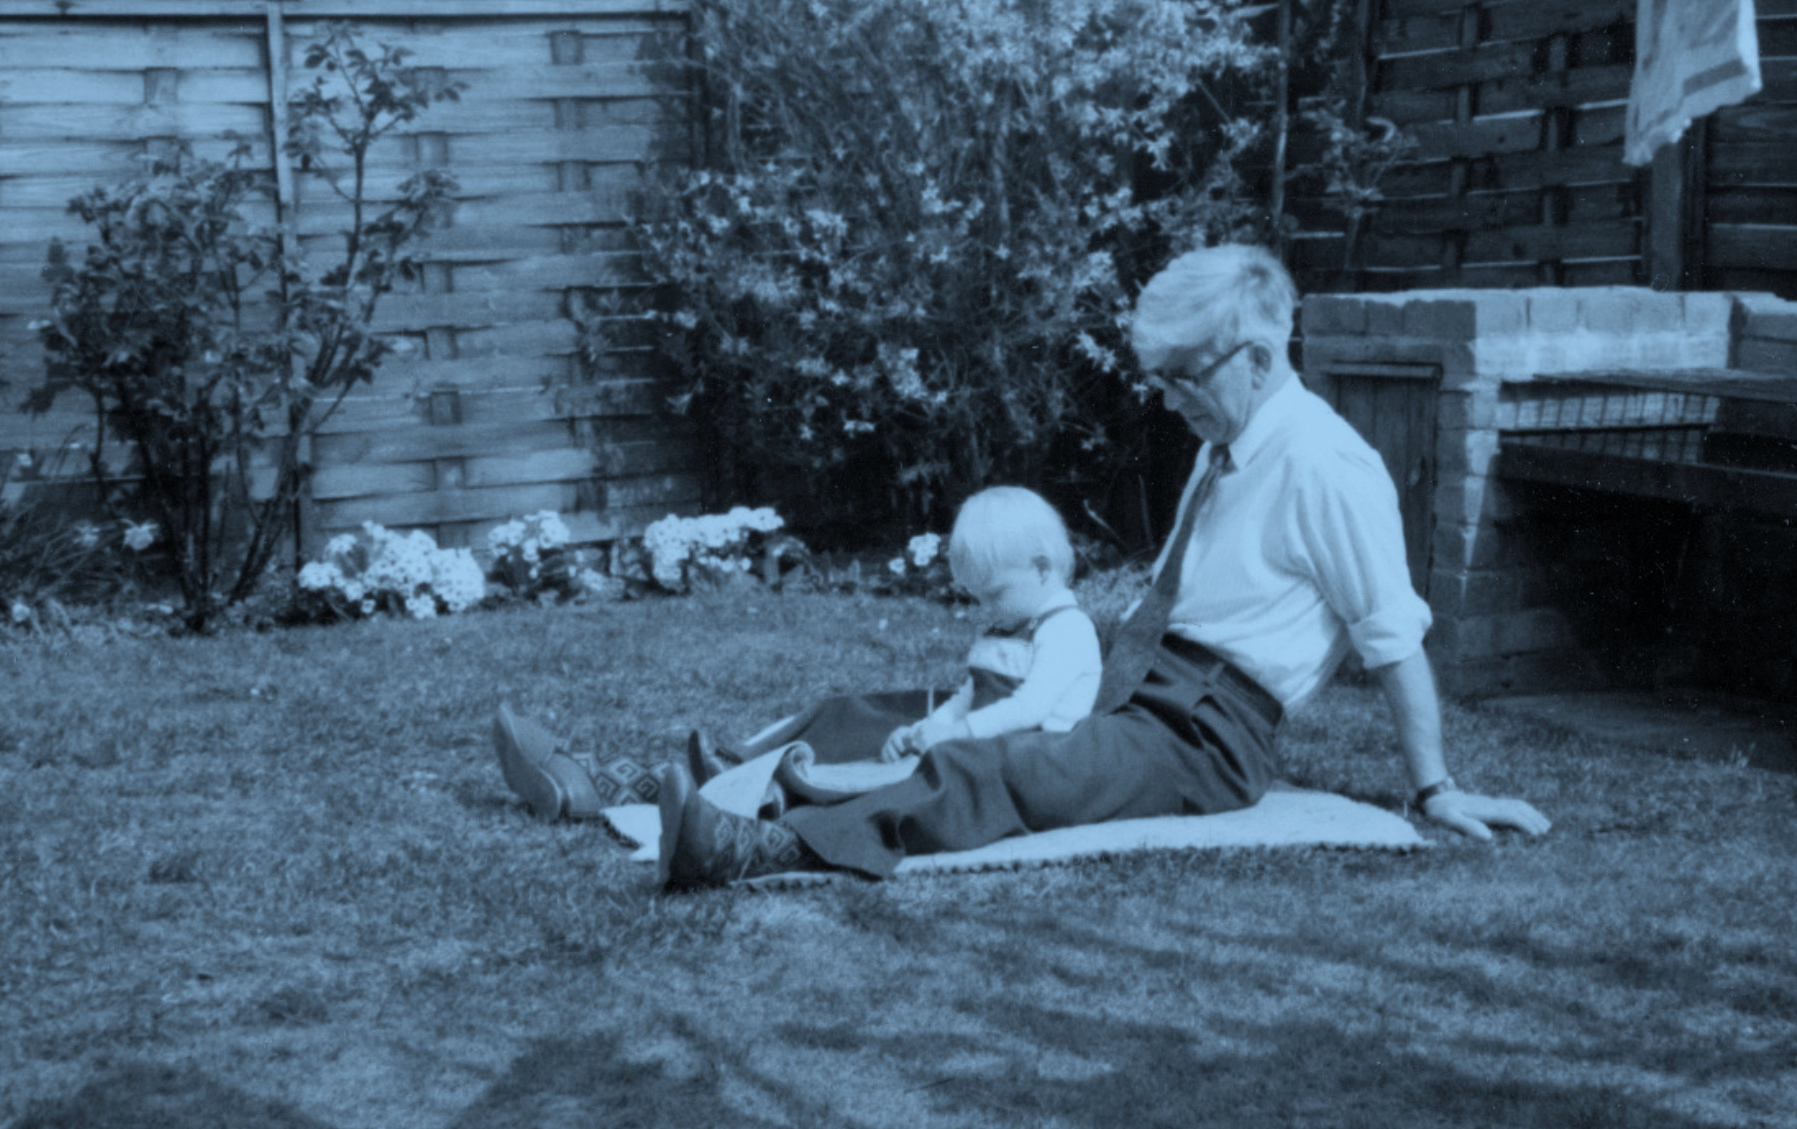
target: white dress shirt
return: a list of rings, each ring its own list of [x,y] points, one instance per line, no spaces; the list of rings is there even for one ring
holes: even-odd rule
[[[1218,652],[1271,693],[1290,711],[1321,686],[1352,647],[1370,669],[1416,654],[1431,623],[1430,609],[1411,587],[1396,489],[1378,453],[1345,421],[1293,376],[1258,409],[1229,450],[1229,465],[1198,517],[1182,568],[1179,593],[1171,611],[1168,629]],[[1182,496],[1181,515],[1210,459],[1207,443]],[[1156,565],[1157,576],[1171,547],[1166,545]]]

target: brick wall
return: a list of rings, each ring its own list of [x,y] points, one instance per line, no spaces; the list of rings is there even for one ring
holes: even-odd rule
[[[1747,357],[1780,363],[1773,371],[1791,372],[1797,337],[1791,303],[1714,293],[1658,293],[1638,288],[1416,291],[1387,295],[1314,295],[1303,308],[1305,380],[1328,398],[1342,376],[1376,372],[1380,366],[1430,366],[1439,376],[1431,506],[1405,518],[1431,524],[1431,554],[1425,593],[1436,616],[1429,647],[1449,692],[1489,693],[1661,675],[1679,652],[1666,646],[1674,620],[1696,615],[1690,547],[1704,543],[1704,518],[1677,504],[1511,484],[1493,476],[1502,432],[1539,426],[1543,402],[1538,375],[1607,369],[1656,370],[1729,367]],[[1713,398],[1693,395],[1669,406],[1700,423],[1715,410]],[[1643,394],[1636,404],[1609,399],[1623,409],[1664,415],[1669,394]]]

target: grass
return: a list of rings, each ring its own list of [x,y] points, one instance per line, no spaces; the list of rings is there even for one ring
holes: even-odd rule
[[[0,651],[0,1032],[0,1125],[209,1127],[740,1126],[1783,1126],[1797,1123],[1797,779],[1725,758],[1705,762],[1588,740],[1472,706],[1449,707],[1446,730],[1462,781],[1531,798],[1557,821],[1546,838],[1479,845],[1425,831],[1435,845],[1412,855],[1315,851],[1161,854],[1020,873],[943,876],[777,893],[660,894],[599,826],[535,824],[507,795],[486,740],[492,709],[502,699],[601,749],[671,758],[691,725],[738,736],[822,693],[952,681],[970,628],[944,609],[915,601],[761,595],[492,613],[447,620],[59,647],[33,641]],[[1404,786],[1382,705],[1366,685],[1337,685],[1287,730],[1287,776],[1395,807]]]

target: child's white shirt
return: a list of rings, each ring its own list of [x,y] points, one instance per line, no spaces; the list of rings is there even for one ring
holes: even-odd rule
[[[1033,617],[1028,630],[1015,637],[982,636],[970,650],[967,664],[1021,680],[1015,692],[978,710],[972,709],[974,686],[970,678],[934,714],[946,720],[964,720],[972,737],[981,738],[1035,729],[1064,733],[1092,712],[1102,675],[1102,654],[1095,626],[1068,590]]]

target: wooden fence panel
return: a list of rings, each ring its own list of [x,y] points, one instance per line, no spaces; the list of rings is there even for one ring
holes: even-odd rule
[[[48,311],[41,268],[52,237],[81,248],[89,233],[65,207],[72,195],[134,174],[151,154],[179,138],[210,159],[227,153],[226,130],[250,140],[252,162],[274,169],[274,98],[310,83],[302,52],[329,19],[347,19],[363,45],[388,44],[412,51],[409,61],[467,85],[460,100],[436,105],[375,148],[366,178],[373,201],[391,201],[407,176],[438,167],[459,179],[448,223],[423,244],[424,276],[416,286],[384,297],[376,325],[406,350],[327,421],[314,442],[308,543],[367,522],[428,529],[444,544],[484,546],[485,531],[508,518],[546,508],[560,510],[578,537],[627,535],[670,510],[691,511],[700,497],[692,446],[665,406],[640,352],[617,353],[608,380],[572,410],[543,389],[570,375],[579,343],[569,296],[641,284],[623,225],[655,162],[684,162],[690,150],[685,95],[654,62],[660,40],[684,29],[684,3],[673,0],[463,0],[454,5],[408,0],[162,0],[87,0],[74,7],[20,0],[0,12],[0,376],[9,382],[0,411],[0,458],[93,440],[93,419],[77,402],[36,418],[11,410],[41,372],[42,357],[28,324]],[[341,252],[348,209],[319,176],[295,173],[282,184],[289,227],[315,262]],[[252,218],[275,224],[272,205]]]
[[[1797,293],[1797,148],[1788,143],[1797,127],[1797,0],[1756,0],[1764,90],[1744,105],[1720,110],[1692,133],[1682,152],[1658,161],[1652,174],[1621,163],[1621,144],[1632,70],[1636,0],[1369,0],[1367,114],[1398,123],[1419,144],[1411,159],[1391,169],[1378,185],[1386,198],[1363,223],[1353,263],[1346,262],[1340,221],[1322,201],[1294,199],[1291,210],[1306,230],[1293,245],[1293,264],[1307,289],[1385,290],[1409,287],[1645,284]],[[1316,141],[1293,138],[1296,159],[1310,157]]]
[[[1303,283],[1312,288],[1381,290],[1423,286],[1505,286],[1637,280],[1642,256],[1642,176],[1621,162],[1621,140],[1632,61],[1633,0],[1519,0],[1467,5],[1454,0],[1385,0],[1372,6],[1366,112],[1401,125],[1418,144],[1410,159],[1391,170],[1379,185],[1387,199],[1365,223],[1354,263],[1345,263],[1340,238],[1300,239],[1294,258]]]
[[[1707,126],[1698,174],[1702,182],[1701,285],[1714,289],[1767,290],[1788,298],[1797,297],[1797,148],[1791,141],[1797,134],[1797,0],[1756,0],[1763,89],[1760,94],[1743,105],[1719,109]]]

